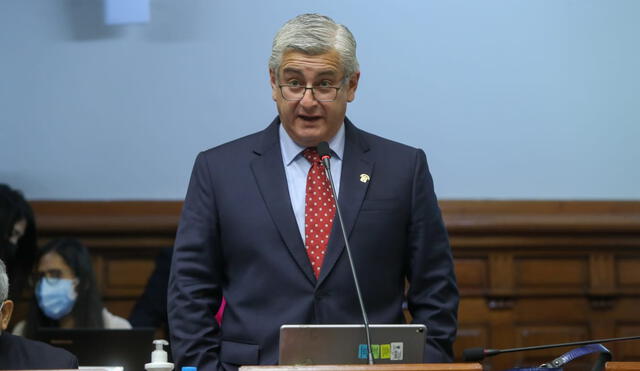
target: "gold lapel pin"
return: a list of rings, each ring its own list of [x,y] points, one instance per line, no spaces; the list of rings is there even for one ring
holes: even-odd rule
[[[370,176],[366,174],[360,174],[360,180],[362,183],[366,183],[370,180]]]

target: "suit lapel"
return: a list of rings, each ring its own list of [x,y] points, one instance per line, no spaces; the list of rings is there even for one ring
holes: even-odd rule
[[[317,283],[314,275],[301,238],[291,204],[278,136],[279,119],[277,119],[264,131],[261,144],[253,151],[260,156],[252,161],[251,167],[261,194],[272,218],[286,246],[296,262],[307,278],[313,284]]]
[[[360,177],[362,173],[371,176],[374,168],[374,162],[368,158],[367,153],[369,148],[355,127],[349,120],[345,118],[345,132],[346,136],[341,175],[340,190],[338,200],[342,215],[347,236],[349,236],[353,228],[368,188],[369,182],[361,182]],[[318,282],[319,286],[331,271],[342,253],[345,245],[337,214],[336,213],[326,255]]]

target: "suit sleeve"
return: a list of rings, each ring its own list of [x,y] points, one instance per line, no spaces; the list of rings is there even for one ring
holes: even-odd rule
[[[412,201],[412,212],[409,230],[409,251],[407,265],[409,288],[407,295],[408,307],[415,323],[424,324],[427,328],[427,343],[425,351],[425,362],[451,362],[453,358],[452,345],[455,339],[457,327],[457,313],[459,298],[456,282],[451,250],[446,229],[438,205],[424,152],[420,149],[416,154]]]
[[[70,369],[79,369],[79,364],[78,360],[74,355],[70,354],[69,363],[68,361],[68,366],[65,366],[65,368]]]
[[[220,330],[214,316],[221,302],[221,267],[216,256],[219,245],[218,218],[214,192],[210,170],[205,157],[201,152],[195,162],[183,208],[175,242],[167,298],[168,318],[172,342],[171,346],[177,370],[183,366],[192,366],[208,370],[219,368]]]

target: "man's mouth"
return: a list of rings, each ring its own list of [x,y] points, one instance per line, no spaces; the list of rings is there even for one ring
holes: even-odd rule
[[[321,117],[321,116],[303,115],[298,115],[299,118],[305,121],[310,122],[314,122],[322,118]]]

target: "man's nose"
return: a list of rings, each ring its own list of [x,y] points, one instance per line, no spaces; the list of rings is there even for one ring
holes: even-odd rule
[[[312,88],[308,87],[304,91],[302,99],[300,100],[300,104],[301,104],[306,107],[309,107],[314,105],[318,103],[314,96]]]

